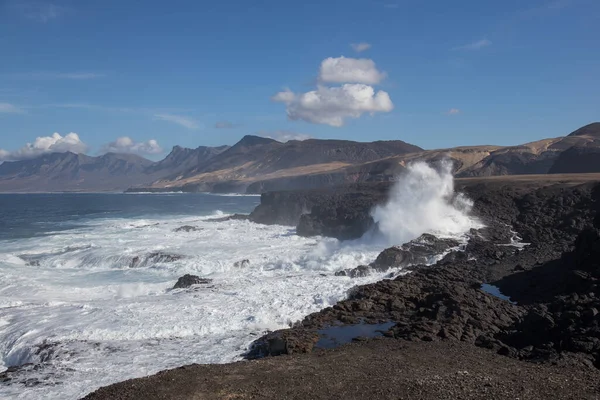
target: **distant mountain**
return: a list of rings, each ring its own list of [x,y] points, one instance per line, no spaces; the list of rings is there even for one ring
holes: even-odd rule
[[[600,139],[600,122],[595,122],[578,129],[567,136],[584,136],[596,138]]]
[[[259,193],[270,190],[305,189],[348,183],[391,180],[405,169],[409,163],[420,160],[436,163],[446,159],[453,162],[456,177],[473,177],[505,175],[600,172],[600,123],[591,123],[566,136],[507,147],[486,145],[433,150],[425,150],[402,141],[379,141],[367,143],[341,140],[311,140],[282,142],[258,136],[246,136],[233,146],[185,148],[176,145],[166,158],[158,162],[152,162],[139,156],[111,153],[98,157],[69,153],[47,154],[34,159],[0,164],[0,192],[73,191],[175,191],[246,192]]]
[[[562,167],[555,167],[555,163],[560,159],[562,154],[573,148],[588,148],[587,154],[594,148],[600,148],[600,123],[592,123],[581,128],[564,137],[542,140],[518,146],[504,147],[492,152],[487,157],[467,168],[457,175],[465,177],[505,175],[534,174],[556,173],[569,170],[565,165],[565,159],[561,160]],[[578,172],[599,172],[590,164],[583,161],[578,168]]]
[[[201,163],[186,171],[175,179],[161,179],[148,186],[134,187],[131,191],[169,191],[174,190],[197,191],[246,191],[247,187],[259,181],[268,180],[275,182],[282,182],[291,177],[302,176],[358,164],[362,164],[384,158],[424,150],[416,146],[400,141],[380,141],[367,143],[339,140],[320,140],[290,141],[282,143],[272,139],[249,135],[244,137],[232,147],[215,156],[207,162]],[[337,179],[324,181],[330,184],[336,183]],[[307,186],[320,185],[318,180]],[[304,185],[301,181],[298,186]]]
[[[574,146],[561,153],[548,172],[552,174],[577,173],[585,173],[600,172],[600,146]]]
[[[154,162],[135,155],[108,153],[99,157],[91,157],[86,155],[67,152],[47,154],[34,159],[11,162],[6,162],[0,165],[0,191],[44,192],[49,191],[100,191],[123,190],[140,179],[149,178],[144,172]]]
[[[195,149],[184,148],[179,146],[174,146],[172,150],[167,156],[166,158],[154,164],[145,171],[150,174],[156,174],[168,176],[171,175],[175,175],[194,168],[210,160],[217,155],[229,149],[229,146],[211,147],[201,146]]]

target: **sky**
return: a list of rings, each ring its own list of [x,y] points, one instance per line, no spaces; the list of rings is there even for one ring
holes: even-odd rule
[[[0,161],[23,159],[54,151],[76,151],[96,155],[111,151],[136,153],[156,160],[166,155],[174,145],[193,147],[232,144],[248,133],[282,140],[314,138],[344,139],[361,141],[402,140],[429,149],[482,144],[513,145],[567,134],[581,126],[600,119],[600,1],[596,0],[342,0],[277,0],[163,1],[103,0],[0,0]]]

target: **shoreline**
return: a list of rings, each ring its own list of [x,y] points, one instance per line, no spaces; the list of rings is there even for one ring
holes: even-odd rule
[[[565,349],[550,347],[520,333],[528,330],[551,329],[542,322],[557,317],[542,313],[561,299],[547,294],[583,290],[585,284],[571,277],[581,274],[571,264],[582,263],[582,269],[590,263],[576,254],[595,249],[582,250],[586,226],[591,227],[600,194],[600,184],[575,182],[534,182],[527,180],[512,185],[512,191],[507,191],[506,182],[484,180],[463,187],[475,201],[475,212],[488,221],[511,222],[508,226],[511,235],[516,231],[530,244],[521,251],[493,244],[505,241],[507,232],[501,232],[493,226],[483,233],[489,237],[484,240],[471,240],[465,254],[453,252],[431,267],[411,267],[411,274],[355,288],[350,297],[334,306],[308,316],[291,328],[271,333],[256,341],[254,348],[261,348],[266,358],[223,365],[186,366],[149,377],[123,382],[100,389],[86,397],[91,399],[134,398],[143,394],[147,398],[226,398],[224,390],[231,390],[230,398],[254,397],[277,398],[276,394],[256,385],[255,380],[271,379],[263,367],[275,368],[279,364],[290,369],[288,382],[297,392],[282,391],[292,398],[323,398],[328,389],[321,388],[322,382],[315,377],[299,378],[310,371],[328,374],[331,367],[319,361],[339,357],[344,358],[344,365],[336,364],[338,380],[347,370],[368,372],[371,366],[384,376],[387,369],[376,364],[389,348],[399,351],[392,363],[405,356],[431,351],[443,357],[456,357],[455,349],[460,347],[467,372],[474,358],[493,370],[504,363],[516,363],[511,368],[524,369],[537,368],[544,373],[534,374],[530,382],[536,389],[517,388],[513,395],[529,398],[593,398],[600,395],[599,372],[585,345],[576,345]],[[393,321],[395,326],[382,333],[385,338],[354,337],[352,344],[330,350],[314,349],[320,330],[328,326],[350,326],[360,323],[379,323]],[[474,393],[491,398],[505,398],[516,379],[496,373],[498,391],[477,392],[488,387],[479,382],[467,392],[463,391],[473,382],[445,381],[442,392],[430,392],[432,398],[448,398],[441,394],[449,390],[461,398],[471,398]],[[563,385],[543,395],[548,381],[547,376],[557,364],[571,375]],[[483,283],[493,285],[516,303],[501,299],[481,289]],[[396,395],[409,393],[414,382],[407,381],[387,392]],[[171,376],[195,388],[195,392],[164,381]],[[306,379],[313,389],[309,392],[290,383],[297,379]],[[334,397],[358,395],[361,391],[347,392],[337,386]],[[416,356],[407,365],[415,370],[424,367]],[[561,328],[546,333],[553,340],[560,340]],[[532,281],[543,282],[533,295],[528,288]],[[234,388],[227,386],[228,376],[239,376]],[[580,324],[574,314],[569,314],[566,324]],[[569,204],[549,211],[543,204]],[[580,296],[565,306],[580,307]],[[362,353],[360,362],[366,365],[357,365],[355,352]],[[582,340],[597,331],[582,331]],[[565,218],[571,222],[571,229],[561,226]],[[429,364],[433,370],[444,363]],[[596,300],[592,297],[587,300],[587,307]],[[475,254],[480,261],[468,260]],[[517,204],[514,210],[507,206]],[[224,374],[221,379],[213,375]]]

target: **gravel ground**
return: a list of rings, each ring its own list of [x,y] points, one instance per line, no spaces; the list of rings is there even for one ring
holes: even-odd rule
[[[162,399],[185,400],[216,399],[522,399],[600,399],[600,371],[565,365],[534,364],[515,360],[466,343],[446,341],[440,342],[409,342],[387,339],[379,339],[345,346],[332,350],[289,356],[275,357],[223,365],[191,365],[168,371],[149,377],[127,381],[103,388],[87,396],[88,400]]]

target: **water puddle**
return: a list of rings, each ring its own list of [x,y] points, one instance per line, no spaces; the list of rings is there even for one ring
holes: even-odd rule
[[[487,284],[482,284],[481,286],[481,290],[493,296],[498,298],[509,302],[513,304],[517,304],[517,303],[513,301],[507,296],[503,294],[502,293],[498,287],[493,285]]]
[[[373,337],[383,336],[383,332],[388,330],[396,324],[393,321],[380,324],[367,324],[363,323],[354,325],[336,326],[329,327],[318,331],[321,337],[315,347],[323,349],[330,349],[338,347],[344,344],[350,343],[354,339],[358,337],[375,338]]]

